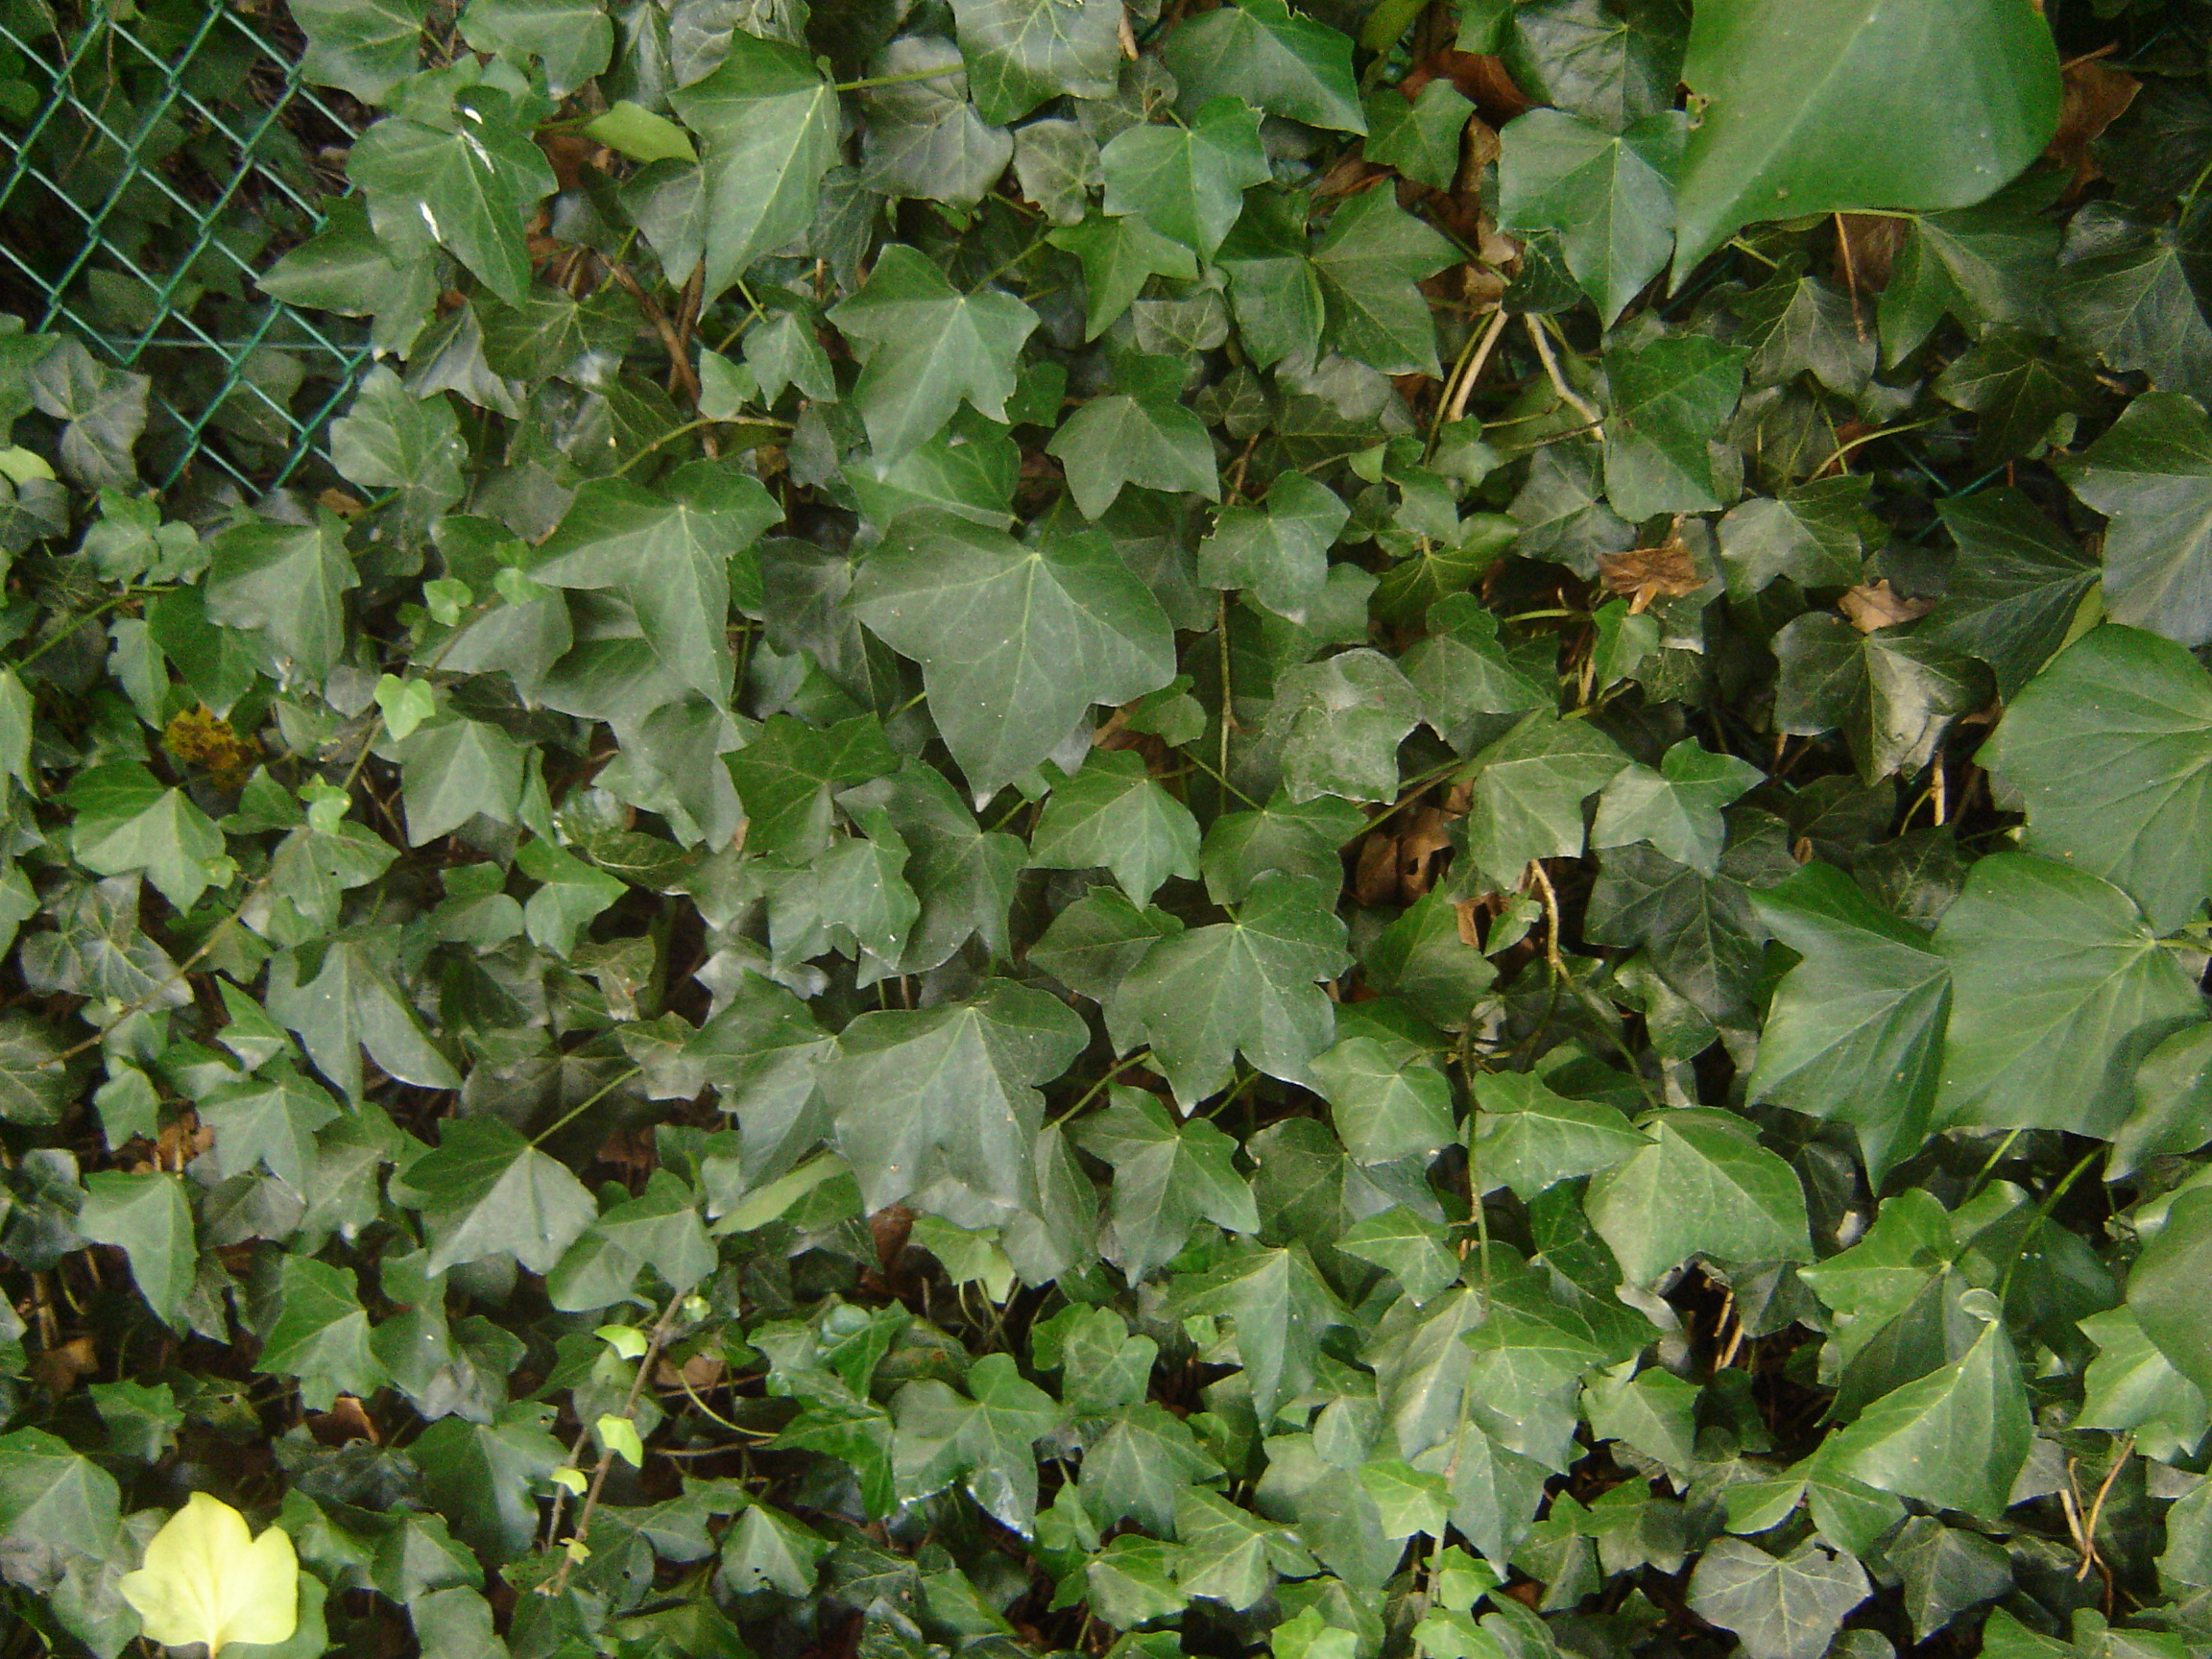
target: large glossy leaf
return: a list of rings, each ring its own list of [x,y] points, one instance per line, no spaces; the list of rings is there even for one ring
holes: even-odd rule
[[[699,175],[697,234],[706,268],[706,292],[711,297],[733,285],[756,258],[778,250],[806,228],[813,216],[817,187],[835,156],[838,121],[836,95],[803,53],[739,30],[730,35],[727,54],[712,73],[676,91],[671,100],[680,118],[706,140]]]
[[[1779,1157],[1762,1147],[1743,1121],[1719,1113],[1695,1109],[1644,1119],[1646,1145],[1593,1178],[1584,1201],[1588,1215],[1632,1285],[1645,1286],[1696,1253],[1738,1263],[1808,1260],[1811,1254],[1804,1195],[1796,1175]]]
[[[2047,144],[2059,115],[2057,58],[2047,25],[2028,7],[1946,0],[1901,9],[1872,0],[1829,0],[1800,8],[1776,8],[1749,0],[1711,0],[1695,9],[1682,77],[1701,103],[1701,114],[1686,148],[1679,180],[1677,281],[1740,227],[1755,220],[1863,208],[1943,209],[1969,206],[2009,181]]]
[[[1673,247],[1673,173],[1681,156],[1687,123],[1674,110],[1651,115],[1621,133],[1557,109],[1537,108],[1507,125],[1502,132],[1500,222],[1508,229],[1551,231],[1558,234],[1569,269],[1609,325],[1663,268]]]
[[[943,516],[921,516],[863,565],[853,589],[853,608],[872,631],[922,664],[933,716],[974,792],[986,796],[1057,749],[1093,704],[1117,704],[1166,685],[1175,673],[1171,634],[1157,602],[1102,536],[1047,534],[1030,544]]]
[[[1848,1428],[1825,1444],[1819,1457],[1824,1465],[1882,1491],[1992,1521],[2004,1509],[2029,1450],[2031,1431],[2027,1398],[2011,1338],[1992,1315],[1966,1355],[1876,1401]]]
[[[1812,1116],[1837,1118],[1856,1128],[1871,1167],[1881,1168],[1918,1146],[1934,1097],[1940,1046],[1951,1003],[1951,967],[1927,937],[1887,911],[1831,865],[1814,864],[1789,880],[1755,894],[1753,902],[1766,927],[1802,959],[1777,984],[1747,1089],[1754,1099],[1771,1099]]]
[[[864,1015],[848,1027],[821,1080],[833,1115],[837,1145],[851,1164],[870,1211],[907,1199],[962,1226],[992,1225],[1039,1205],[1031,1145],[1042,1120],[1034,1085],[1056,1078],[1085,1044],[1083,1024],[1065,1005],[1038,991],[994,980],[974,1000],[914,1013],[889,1011]]]
[[[2105,1137],[2127,1118],[2134,1065],[2157,1039],[2181,1022],[2202,1016],[2196,987],[2124,892],[2094,876],[2049,858],[2008,853],[1991,855],[1973,866],[1964,891],[1939,924],[1935,945],[1951,965],[1955,1001],[1941,1054],[1936,1121],[2002,1127],[2049,1127]]]
[[[1317,982],[1332,978],[1346,966],[1343,925],[1329,908],[1325,892],[1312,880],[1279,875],[1261,878],[1239,902],[1234,918],[1155,942],[1128,971],[1111,1008],[1115,1026],[1133,1041],[1148,1041],[1161,1069],[1187,1108],[1227,1084],[1236,1054],[1270,1075],[1303,1081],[1313,1057],[1330,1045],[1334,1027],[1334,1009]]]
[[[511,305],[521,305],[531,278],[523,228],[528,211],[558,185],[543,154],[517,130],[508,95],[486,85],[463,93],[453,124],[442,127],[397,115],[376,123],[351,147],[347,171],[368,197],[372,223],[379,236],[396,248],[421,247],[425,240],[445,246],[499,298]]]
[[[2078,458],[2069,458],[2062,470],[2079,498],[2112,520],[2105,539],[2104,595],[2112,618],[2195,647],[2212,639],[2212,426],[2197,402],[2179,394],[2151,393],[2131,403],[2117,422]]]
[[[2029,811],[2029,848],[2116,883],[2136,900],[2154,928],[2172,929],[2196,915],[2212,890],[2212,677],[2190,655],[2164,638],[2126,627],[2096,628],[2061,654],[2020,693],[1981,760],[2024,796]],[[2085,769],[2080,759],[2093,743],[2099,763]]]
[[[2212,1334],[2204,1317],[2204,1292],[2208,1273],[2212,1273],[2212,1193],[2197,1190],[2176,1197],[2158,1234],[2130,1271],[2128,1286],[2128,1306],[2142,1331],[2176,1370],[2203,1395],[2212,1396]]]
[[[910,248],[896,244],[878,260],[866,285],[830,313],[840,329],[859,344],[864,369],[854,394],[880,465],[897,461],[938,432],[964,400],[991,420],[1003,420],[1006,399],[1015,391],[1015,358],[1038,322],[1034,312],[1010,295],[989,291],[963,295],[931,263]]]

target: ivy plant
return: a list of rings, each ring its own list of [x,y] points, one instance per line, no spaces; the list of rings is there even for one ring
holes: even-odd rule
[[[318,462],[257,497],[212,473],[139,487],[150,385],[63,332],[0,332],[0,1574],[4,1659],[201,1642],[259,1659],[1272,1656],[1276,1659],[1882,1659],[1911,1647],[2016,1659],[2179,1659],[2212,1650],[2212,122],[2201,0],[294,0],[301,71],[358,122],[324,157],[350,185],[258,280],[375,351]],[[0,6],[96,76],[98,17]],[[185,125],[260,94],[208,86]]]

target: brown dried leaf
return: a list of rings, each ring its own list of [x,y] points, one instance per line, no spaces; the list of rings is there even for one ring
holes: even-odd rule
[[[1400,898],[1409,903],[1429,892],[1437,877],[1441,856],[1451,845],[1443,827],[1443,815],[1433,806],[1423,806],[1412,815],[1411,821],[1397,842],[1397,861]]]
[[[727,1369],[724,1360],[714,1353],[701,1352],[684,1360],[680,1366],[673,1365],[665,1355],[659,1362],[656,1374],[657,1385],[666,1388],[681,1387],[687,1383],[693,1391],[704,1391],[719,1384]]]
[[[1909,222],[1896,217],[1845,213],[1838,215],[1841,256],[1839,263],[1846,287],[1864,293],[1878,293],[1887,286],[1896,253],[1902,247]]]
[[[215,1142],[215,1131],[202,1125],[196,1114],[188,1110],[160,1130],[156,1142],[155,1167],[165,1170],[180,1170],[193,1159],[211,1148]]]
[[[96,1346],[90,1337],[81,1336],[46,1349],[31,1360],[32,1376],[48,1391],[58,1396],[70,1392],[81,1378],[97,1370],[99,1363]]]
[[[1911,598],[1898,594],[1886,579],[1850,589],[1839,599],[1839,608],[1858,631],[1869,634],[1882,628],[1915,619],[1927,613],[1934,606],[1934,600]]]
[[[868,1222],[881,1270],[887,1278],[892,1275],[911,1233],[916,1214],[904,1205],[892,1205],[870,1215]]]
[[[2101,174],[2089,153],[2092,143],[2129,107],[2141,86],[2136,78],[2093,59],[2082,59],[2065,65],[2062,74],[2062,105],[2057,128],[2044,154],[2045,158],[2074,170],[2069,192],[2077,192]]]
[[[1599,562],[1603,582],[1612,592],[1633,597],[1632,612],[1641,613],[1657,597],[1678,597],[1695,591],[1705,581],[1680,536],[1679,521],[1664,542],[1656,546],[1633,548],[1621,553],[1600,555]]]
[[[340,1393],[328,1412],[311,1415],[306,1420],[310,1432],[320,1445],[334,1447],[364,1439],[375,1445],[381,1438],[359,1398]]]
[[[1357,902],[1371,905],[1383,903],[1395,897],[1398,886],[1396,838],[1377,830],[1359,840],[1351,891]]]

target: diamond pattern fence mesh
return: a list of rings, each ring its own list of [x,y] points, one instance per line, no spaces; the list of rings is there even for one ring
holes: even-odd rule
[[[153,377],[152,419],[137,452],[149,478],[165,487],[183,479],[257,491],[284,481],[309,460],[369,355],[366,329],[283,304],[258,292],[254,276],[317,228],[327,201],[346,189],[342,156],[360,122],[345,101],[301,81],[299,32],[276,0],[94,0],[74,7],[43,0],[0,0],[0,306],[33,329],[75,333],[102,362]]]

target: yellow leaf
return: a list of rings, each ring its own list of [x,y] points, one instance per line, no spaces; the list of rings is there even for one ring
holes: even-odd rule
[[[212,1659],[230,1643],[272,1644],[289,1640],[297,1626],[299,1571],[293,1543],[283,1528],[272,1526],[254,1539],[238,1510],[204,1493],[195,1493],[150,1541],[142,1567],[120,1579],[121,1595],[140,1617],[146,1638],[172,1647],[204,1643]]]

